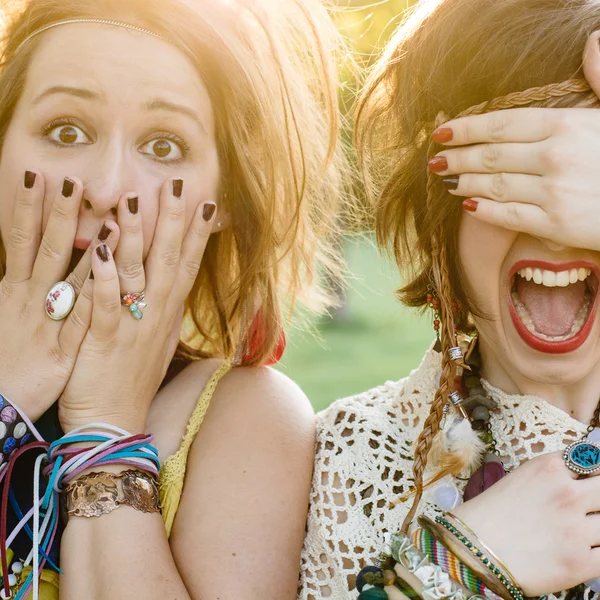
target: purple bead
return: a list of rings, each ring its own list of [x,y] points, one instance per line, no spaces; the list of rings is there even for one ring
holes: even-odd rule
[[[474,473],[467,484],[464,491],[463,497],[465,502],[474,498],[489,488],[505,476],[505,472],[503,464],[498,462],[491,462],[485,464]]]
[[[16,448],[18,444],[17,440],[13,437],[10,437],[5,440],[3,448],[3,452],[6,454],[10,454]]]
[[[9,424],[13,423],[17,418],[17,411],[11,406],[5,406],[0,412],[0,418],[4,423]]]
[[[587,438],[587,441],[595,443],[600,443],[600,428],[595,428],[590,433]]]
[[[597,578],[586,582],[584,584],[594,592],[600,592],[600,578]]]
[[[27,433],[21,438],[20,442],[20,446],[22,447],[31,441],[31,440],[33,436],[31,433]]]

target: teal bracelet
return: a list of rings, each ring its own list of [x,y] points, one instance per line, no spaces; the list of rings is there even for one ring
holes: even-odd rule
[[[437,515],[435,521],[446,529],[452,534],[473,553],[488,570],[499,580],[509,593],[514,600],[524,600],[525,597],[523,591],[508,577],[503,573],[501,569],[497,566],[488,558],[484,554],[477,546],[458,529],[444,517]]]

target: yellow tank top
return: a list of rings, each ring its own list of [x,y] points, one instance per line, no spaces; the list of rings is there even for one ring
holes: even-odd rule
[[[229,372],[232,367],[230,363],[225,363],[214,372],[200,396],[193,412],[188,422],[186,430],[180,446],[177,452],[166,459],[161,467],[159,477],[159,487],[163,518],[168,538],[170,536],[174,521],[181,499],[185,477],[188,455],[193,442],[201,427],[218,383]],[[59,600],[59,574],[52,570],[45,569],[42,573],[40,588],[40,600]],[[32,569],[24,568],[22,580],[24,581]],[[27,600],[31,600],[31,594]]]

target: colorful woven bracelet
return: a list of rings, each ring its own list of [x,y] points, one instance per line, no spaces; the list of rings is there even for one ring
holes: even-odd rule
[[[440,542],[428,531],[423,528],[417,528],[412,535],[412,540],[416,548],[424,554],[428,555],[431,561],[441,567],[456,581],[473,592],[482,595],[491,600],[503,600],[486,586],[469,567],[463,563],[456,557]]]
[[[25,414],[19,409],[17,405],[7,400],[4,396],[0,395],[0,469],[4,468],[13,452],[17,449],[33,441],[43,441],[43,439],[33,424]]]
[[[474,542],[467,537],[445,517],[439,515],[435,517],[435,521],[446,529],[464,545],[468,548],[471,553],[494,575],[507,590],[511,597],[515,600],[524,600],[524,594],[517,584],[504,574],[501,569],[490,560],[481,549],[476,546]]]

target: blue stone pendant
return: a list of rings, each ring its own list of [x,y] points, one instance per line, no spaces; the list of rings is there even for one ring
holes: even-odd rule
[[[572,471],[581,475],[588,475],[600,470],[600,446],[583,439],[570,445],[565,450],[563,456],[566,466]]]

